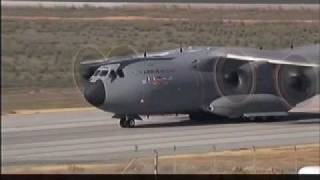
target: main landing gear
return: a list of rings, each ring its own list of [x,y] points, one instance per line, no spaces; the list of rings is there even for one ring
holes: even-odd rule
[[[135,126],[135,122],[134,118],[132,118],[122,117],[120,120],[120,126],[123,128],[133,128]]]
[[[120,114],[116,114],[111,117],[114,118],[120,119],[120,127],[125,128],[131,128],[135,127],[135,120],[142,120],[142,119],[139,115],[135,114],[128,115]]]

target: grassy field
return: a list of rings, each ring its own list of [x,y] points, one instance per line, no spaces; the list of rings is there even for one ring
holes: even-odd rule
[[[274,148],[268,148],[256,149],[256,151],[248,150],[240,150],[193,154],[185,154],[173,156],[159,156],[158,165],[158,174],[186,174],[200,174],[223,173],[246,174],[260,173],[263,174],[296,174],[301,167],[319,165],[320,160],[319,153],[320,144],[296,145],[296,152],[293,146],[289,146]],[[39,174],[73,173],[78,174],[84,173],[107,174],[153,174],[154,157],[148,157],[144,158],[133,159],[127,162],[115,164],[106,163],[104,164],[75,164],[53,165],[42,165],[14,166],[2,168],[2,172],[6,174],[14,173]]]
[[[201,3],[318,3],[318,1],[316,0],[231,0],[196,0],[198,1],[192,0],[94,0],[91,2],[173,2],[198,3],[196,2]],[[89,0],[30,0],[33,1],[69,1],[82,2],[86,2]],[[8,0],[11,1],[19,1],[17,0]]]
[[[45,109],[68,108],[86,107],[89,106],[82,97],[82,95],[77,89],[73,88],[43,88],[39,89],[19,88],[8,88],[4,90],[3,94],[1,101],[2,104],[1,109],[2,114],[15,114],[19,112],[16,110],[30,110]]]
[[[40,8],[2,8],[1,48],[2,67],[1,82],[2,88],[10,90],[4,90],[4,95],[13,94],[13,89],[17,89],[23,94],[30,92],[58,88],[75,88],[72,73],[72,60],[79,49],[84,46],[94,45],[106,55],[113,48],[122,44],[125,48],[128,44],[140,52],[162,50],[176,48],[181,44],[185,46],[193,45],[216,46],[239,46],[273,48],[280,48],[289,47],[292,41],[297,45],[319,43],[320,28],[318,11],[302,10],[231,10],[205,10],[187,8],[129,9],[119,8],[115,9],[87,8],[80,9],[70,8],[54,8],[50,9]],[[89,52],[82,57],[100,58],[96,52]],[[120,55],[128,51],[119,49],[115,55]],[[304,22],[303,20],[314,20],[310,23]],[[255,19],[254,23],[246,21]],[[86,16],[94,19],[84,19]],[[294,20],[303,21],[298,23]],[[113,17],[122,17],[117,19]]]

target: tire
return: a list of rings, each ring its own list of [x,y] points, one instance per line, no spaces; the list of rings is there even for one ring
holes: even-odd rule
[[[262,116],[261,119],[263,121],[268,121],[269,119],[270,118],[266,116]]]
[[[135,120],[134,119],[130,119],[125,123],[127,123],[127,127],[131,128],[135,127]]]
[[[128,124],[125,118],[121,118],[120,121],[120,127],[125,128],[129,125]]]
[[[192,120],[202,120],[203,117],[202,117],[200,113],[190,113],[189,115],[189,119]]]
[[[246,118],[248,118],[248,120],[253,122],[257,120],[257,117],[251,116]]]

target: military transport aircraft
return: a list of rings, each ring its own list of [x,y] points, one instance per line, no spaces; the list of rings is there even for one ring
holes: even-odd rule
[[[92,105],[102,110],[114,113],[114,118],[120,118],[120,127],[135,127],[135,120],[143,120],[139,115],[180,114],[188,114],[191,120],[202,119],[210,115],[216,115],[231,118],[271,117],[288,115],[288,111],[298,103],[319,93],[319,44],[278,50],[267,50],[250,48],[230,47],[226,48],[212,47],[189,47],[154,53],[137,55],[132,57],[120,57],[85,61],[76,66],[80,79],[76,80],[77,84],[81,84],[84,97]]]

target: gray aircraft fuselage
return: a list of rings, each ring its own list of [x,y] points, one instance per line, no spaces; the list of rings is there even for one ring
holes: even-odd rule
[[[311,86],[309,81],[318,81],[318,75],[308,79],[308,83],[297,75],[296,67],[291,67],[295,70],[290,70],[291,65],[287,65],[268,63],[261,61],[248,61],[236,60],[232,57],[228,59],[224,58],[213,58],[219,54],[232,53],[240,55],[244,57],[249,56],[256,56],[264,58],[295,60],[296,57],[301,58],[308,63],[317,63],[319,55],[317,48],[313,46],[304,50],[302,48],[295,50],[287,49],[279,51],[262,50],[247,48],[233,48],[225,49],[210,47],[185,48],[181,53],[179,49],[156,54],[151,54],[146,57],[141,57],[142,60],[127,64],[122,70],[123,76],[121,77],[116,74],[111,78],[110,73],[116,63],[112,64],[105,63],[96,70],[100,73],[95,73],[90,79],[84,93],[85,98],[92,104],[102,110],[112,112],[119,115],[145,115],[178,113],[185,114],[196,112],[206,111],[215,99],[241,94],[242,95],[249,95],[270,94],[284,102],[281,111],[284,109],[288,110],[298,103],[314,95],[318,90],[309,90],[315,87]],[[287,71],[289,72],[290,76],[283,75],[284,77],[277,75]],[[279,88],[284,88],[288,95],[279,92]],[[285,86],[289,85],[288,91],[281,82],[286,82]],[[283,66],[289,67],[289,69],[281,70]],[[100,72],[107,71],[104,75]],[[253,106],[251,109],[258,108]],[[99,87],[96,83],[100,83]]]

